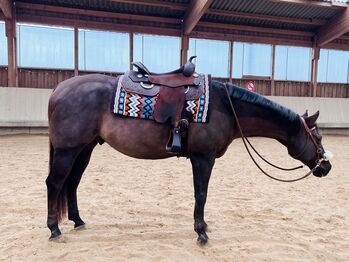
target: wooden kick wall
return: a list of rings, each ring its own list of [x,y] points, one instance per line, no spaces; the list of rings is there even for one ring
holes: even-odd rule
[[[53,89],[59,82],[74,76],[74,70],[44,69],[22,68],[18,68],[18,86],[20,87]],[[274,81],[275,96],[294,96],[307,97],[311,96],[310,89],[311,91],[310,82],[286,81]],[[323,83],[317,83],[317,97],[326,97],[349,98],[349,84]],[[257,92],[263,95],[271,95],[271,80],[259,79],[232,79],[233,84],[244,87],[249,81],[253,81],[255,84]],[[7,67],[0,67],[0,86],[7,86]],[[89,72],[79,71],[79,75],[91,74],[95,72]],[[227,83],[229,79],[225,78],[213,78]],[[103,73],[105,74],[114,76],[118,75],[118,73]]]

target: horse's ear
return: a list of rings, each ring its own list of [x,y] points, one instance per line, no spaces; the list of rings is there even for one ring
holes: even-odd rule
[[[319,116],[319,112],[318,110],[315,114],[306,118],[305,119],[306,122],[309,128],[311,128],[315,126],[316,124],[316,122]]]
[[[308,110],[306,110],[304,114],[303,113],[302,118],[304,118],[308,117]]]

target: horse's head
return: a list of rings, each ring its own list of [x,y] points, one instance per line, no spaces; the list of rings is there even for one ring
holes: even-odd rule
[[[309,117],[307,112],[300,117],[302,123],[299,132],[295,135],[289,137],[289,142],[288,151],[291,156],[296,159],[301,161],[311,169],[314,169],[313,174],[318,177],[326,176],[331,169],[331,165],[329,161],[332,155],[329,151],[327,153],[324,149],[322,145],[322,138],[320,134],[317,126],[316,121],[319,115],[319,111]]]

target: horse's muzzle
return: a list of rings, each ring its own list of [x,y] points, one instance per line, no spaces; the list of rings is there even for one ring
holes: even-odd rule
[[[332,167],[329,161],[323,161],[319,167],[313,172],[314,176],[319,177],[323,177],[327,175],[331,169]]]

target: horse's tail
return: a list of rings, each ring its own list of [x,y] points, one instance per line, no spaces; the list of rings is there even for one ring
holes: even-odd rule
[[[65,218],[67,211],[67,206],[68,202],[67,197],[67,184],[68,183],[64,182],[63,186],[58,195],[57,202],[57,216],[58,222],[60,222]],[[49,157],[49,174],[51,174],[52,170],[52,166],[54,155],[54,149],[52,144],[50,140],[49,144],[50,148]]]
[[[68,201],[67,194],[67,182],[64,182],[63,186],[58,196],[57,203],[57,218],[59,223],[66,217]]]

